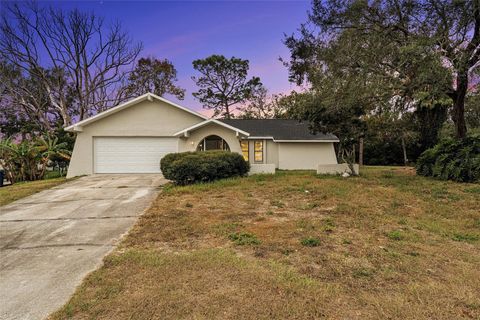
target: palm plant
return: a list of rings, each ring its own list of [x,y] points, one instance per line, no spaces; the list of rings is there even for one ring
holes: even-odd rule
[[[49,162],[54,157],[59,157],[66,160],[70,160],[71,152],[67,148],[67,142],[58,142],[58,137],[44,136],[46,137],[39,138],[36,142],[36,148],[41,157],[41,176],[43,177]]]
[[[13,183],[17,181],[28,181],[35,180],[39,178],[37,171],[37,165],[39,157],[32,143],[25,141],[16,144],[11,138],[0,140],[0,159],[2,167],[6,170],[7,178]]]
[[[31,181],[43,178],[50,160],[54,157],[58,157],[66,160],[70,159],[71,152],[67,148],[67,143],[63,142],[59,143],[57,137],[46,136],[33,141],[34,142],[25,140],[21,142],[16,143],[10,138],[0,140],[0,165],[6,170],[7,179],[13,183],[20,181]]]
[[[15,163],[14,159],[16,154],[16,144],[12,143],[11,139],[0,139],[0,164],[5,171],[7,179],[13,183],[16,180],[13,173],[17,171],[14,167]]]

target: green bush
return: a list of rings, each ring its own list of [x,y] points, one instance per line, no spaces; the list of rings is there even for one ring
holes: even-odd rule
[[[257,245],[261,243],[256,236],[256,235],[250,233],[244,232],[240,232],[242,233],[233,233],[228,236],[229,239],[237,245]]]
[[[316,247],[320,245],[320,239],[319,239],[315,237],[309,237],[301,239],[300,243],[304,246],[311,247]]]
[[[421,156],[417,159],[416,170],[418,175],[434,177],[443,180],[451,180],[459,182],[480,182],[480,136],[472,136],[461,140],[448,139],[441,142],[434,147],[423,152]]]
[[[199,152],[191,152],[175,153],[169,154],[162,158],[161,163],[161,169],[165,178],[171,180],[176,184],[183,185],[201,182],[206,182],[230,177],[243,176],[247,174],[250,168],[248,163],[243,158],[243,156],[237,153],[224,151],[203,151]]]
[[[386,235],[389,239],[397,241],[403,240],[404,238],[404,234],[399,230],[396,230],[386,233]]]

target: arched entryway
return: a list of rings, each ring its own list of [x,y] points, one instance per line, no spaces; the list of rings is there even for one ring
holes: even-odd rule
[[[197,147],[197,151],[219,150],[230,151],[230,148],[228,144],[224,139],[219,136],[215,135],[210,135],[201,140]]]

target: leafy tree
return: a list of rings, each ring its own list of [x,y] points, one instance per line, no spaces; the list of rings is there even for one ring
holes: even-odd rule
[[[256,77],[247,80],[247,75],[249,68],[249,61],[233,57],[228,59],[222,55],[213,55],[204,59],[200,59],[193,61],[193,67],[201,74],[192,78],[200,89],[192,95],[199,100],[205,108],[214,110],[214,117],[219,115],[228,119],[232,117],[232,113],[235,105],[246,102],[260,89],[261,85],[260,78]]]
[[[351,171],[355,160],[355,146],[365,134],[365,117],[375,111],[380,112],[387,107],[386,103],[387,99],[382,97],[385,93],[384,86],[379,86],[380,80],[379,76],[365,69],[353,67],[360,58],[352,54],[363,40],[356,39],[352,32],[347,32],[341,37],[329,43],[330,47],[320,44],[316,39],[305,34],[306,38],[300,41],[292,38],[287,39],[286,44],[291,49],[292,59],[288,64],[292,79],[299,84],[306,82],[311,85],[307,92],[293,97],[289,113],[301,120],[306,120],[310,122],[312,131],[333,133],[339,137],[340,142],[337,148],[337,157],[350,165]],[[309,61],[302,64],[297,60],[301,57],[307,59],[307,53]],[[305,41],[310,41],[307,52],[303,51],[306,47]]]
[[[282,105],[283,99],[282,101],[283,95],[268,95],[268,91],[265,87],[261,86],[249,101],[247,105],[238,109],[241,111],[239,118],[248,119],[271,119],[286,118],[286,109],[284,105]]]
[[[364,110],[361,105],[361,103],[357,103],[354,97],[348,96],[342,101],[332,100],[329,96],[329,90],[325,89],[303,95],[301,99],[288,111],[292,118],[309,121],[311,129],[313,133],[320,132],[332,133],[338,136],[340,141],[337,151],[338,158],[349,165],[351,173],[355,174],[353,166],[355,162],[355,144],[359,138],[363,136],[365,131]]]
[[[415,111],[412,119],[415,130],[418,132],[418,149],[420,149],[416,151],[417,156],[425,150],[434,146],[439,140],[439,136],[441,129],[447,118],[447,111],[446,107],[442,105],[428,106],[424,106],[420,105]]]
[[[444,1],[428,0],[410,1],[404,0],[358,1],[314,0],[308,24],[302,25],[299,38],[293,35],[286,38],[285,43],[291,52],[291,60],[288,64],[290,71],[290,79],[300,84],[307,81],[313,86],[334,68],[346,81],[355,79],[364,86],[359,86],[359,92],[366,92],[374,103],[365,105],[366,113],[379,107],[386,108],[397,103],[403,104],[405,110],[417,107],[420,103],[424,106],[447,106],[451,108],[458,138],[466,137],[466,129],[464,111],[464,104],[468,86],[474,75],[478,73],[480,62],[480,3],[476,0],[448,0]]]
[[[293,90],[288,94],[277,94],[272,97],[273,103],[279,114],[279,118],[284,118],[289,119],[293,117],[292,113],[297,105],[303,105],[307,103],[311,97],[311,92],[297,92]]]
[[[418,140],[418,134],[413,124],[414,115],[410,113],[401,115],[390,112],[383,112],[385,113],[366,117],[366,127],[364,139],[364,163],[370,165],[407,165],[410,161],[415,160],[418,155],[414,153],[416,149],[416,145]]]
[[[480,94],[478,93],[468,95],[466,100],[465,115],[467,126],[470,130],[474,131],[476,130],[479,134],[480,132]]]
[[[166,94],[171,94],[181,100],[184,99],[185,90],[175,85],[177,78],[177,71],[172,63],[166,59],[162,60],[148,57],[139,59],[135,68],[129,76],[127,89],[128,95],[140,95],[151,92],[159,96],[163,96]]]

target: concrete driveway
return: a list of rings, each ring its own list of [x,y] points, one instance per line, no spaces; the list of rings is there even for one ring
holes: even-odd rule
[[[138,217],[149,205],[166,181],[161,175],[149,174],[135,175],[97,175],[80,178],[20,200],[0,208],[0,319],[42,319],[65,303],[84,277],[100,265],[103,257],[117,244],[119,240],[132,226]]]

